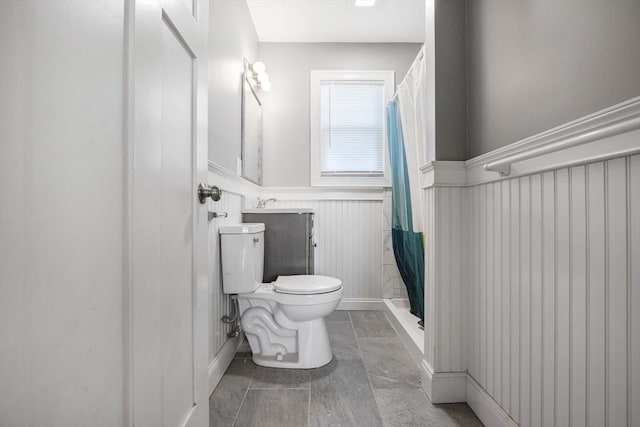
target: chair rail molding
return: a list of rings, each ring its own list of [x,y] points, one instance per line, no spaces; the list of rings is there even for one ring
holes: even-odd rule
[[[273,197],[284,200],[349,200],[372,201],[382,201],[384,196],[384,187],[364,188],[347,188],[307,187],[262,187],[261,191],[262,197],[266,198]]]
[[[476,157],[466,161],[466,184],[469,186],[557,169],[630,155],[640,152],[640,96],[639,96],[519,141]]]
[[[210,183],[210,184],[219,186],[224,191],[247,197],[258,197],[262,191],[260,186],[249,181],[243,178],[239,175],[209,160],[208,167],[209,172],[216,175],[216,182]]]
[[[441,187],[457,187],[470,186],[544,172],[557,169],[632,155],[640,152],[640,97],[636,97],[605,109],[559,126],[465,161],[432,161],[420,167],[422,188]]]
[[[422,174],[421,184],[421,188],[440,187],[444,186],[451,187],[461,187],[466,186],[466,166],[464,161],[432,161],[420,167],[420,170]]]

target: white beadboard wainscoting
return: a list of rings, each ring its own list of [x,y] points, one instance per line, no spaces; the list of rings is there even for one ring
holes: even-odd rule
[[[219,228],[224,225],[242,223],[241,213],[245,205],[245,198],[255,198],[258,187],[215,165],[209,164],[208,184],[218,186],[222,191],[221,197],[218,202],[208,201],[208,209],[213,212],[227,213],[227,218],[215,218],[209,221],[209,345],[209,391],[212,392],[229,365],[240,343],[240,339],[229,339],[227,335],[231,328],[221,321],[222,316],[230,314],[230,297],[222,292]]]
[[[435,187],[431,186],[424,189],[425,241],[425,330],[424,360],[422,365],[424,390],[434,403],[441,403],[465,401],[466,377],[466,366],[464,357],[467,340],[466,328],[468,316],[468,265],[470,256],[466,242],[469,231],[469,220],[467,214],[467,189],[463,187]]]
[[[470,261],[464,242],[468,233],[468,219],[465,215],[466,189],[458,187],[433,187],[425,190],[426,240],[426,266],[425,304],[429,318],[429,325],[425,329],[425,339],[430,340],[429,348],[430,353],[426,355],[428,363],[435,372],[449,372],[464,371],[463,354],[464,337],[463,332],[465,310],[463,306],[465,296],[466,270],[465,265]],[[435,330],[433,325],[439,325]]]
[[[471,229],[471,272],[468,370],[475,380],[521,425],[640,425],[640,269],[637,262],[640,251],[640,156],[636,155],[476,186],[469,188]]]
[[[435,402],[467,401],[487,426],[607,425],[612,426],[640,426],[640,154],[640,97],[466,162],[435,162],[422,168],[427,242],[425,298],[427,320],[425,330],[425,357],[422,364],[423,387]],[[483,170],[481,165],[504,158],[515,159],[506,176]],[[587,138],[595,129],[602,132],[604,139]],[[540,157],[526,155],[528,149],[544,154]],[[609,124],[619,130],[622,122],[624,131],[608,132]],[[584,137],[584,143],[574,143]]]
[[[517,422],[524,426],[549,425],[640,425],[640,261],[640,156],[636,155],[476,186],[469,188],[471,232],[471,264],[468,372],[500,405]]]
[[[210,286],[209,298],[211,306],[210,316],[209,317],[211,326],[210,337],[210,360],[222,347],[227,338],[229,327],[220,321],[222,316],[229,314],[229,296],[222,293],[220,249],[220,238],[218,233],[220,226],[228,224],[233,224],[241,222],[241,214],[242,196],[233,193],[223,191],[219,202],[208,201],[210,211],[221,213],[222,212],[229,214],[227,218],[218,218],[214,219],[209,222],[209,248],[210,262],[209,266]]]

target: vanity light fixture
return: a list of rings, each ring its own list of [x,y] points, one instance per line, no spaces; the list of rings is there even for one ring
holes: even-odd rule
[[[254,73],[258,74],[263,73],[266,71],[266,67],[264,63],[261,61],[257,61],[252,65],[252,69]]]
[[[250,66],[252,74],[252,78],[256,84],[258,88],[262,89],[264,91],[268,91],[271,89],[271,85],[268,74],[266,72],[266,67],[264,63],[260,61],[257,61]]]
[[[375,5],[376,1],[377,0],[355,0],[355,6],[360,7],[371,7]]]

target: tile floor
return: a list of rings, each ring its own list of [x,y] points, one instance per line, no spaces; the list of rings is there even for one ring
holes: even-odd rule
[[[432,405],[421,388],[419,368],[406,349],[382,311],[336,311],[327,318],[327,326],[334,356],[333,361],[324,367],[308,370],[288,370],[260,367],[253,364],[248,353],[238,353],[210,398],[210,427],[226,426],[294,427],[309,426],[361,426],[365,427],[384,426],[482,426],[467,404]]]

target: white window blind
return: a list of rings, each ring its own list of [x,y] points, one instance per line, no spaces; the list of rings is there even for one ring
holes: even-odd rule
[[[384,115],[385,81],[341,81],[321,80],[320,85],[320,170],[322,176],[384,176]]]

